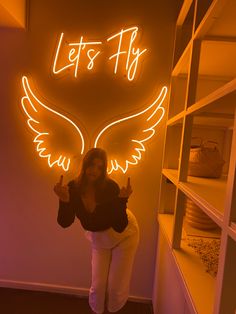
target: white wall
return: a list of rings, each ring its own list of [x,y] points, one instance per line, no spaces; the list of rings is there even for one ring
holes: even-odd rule
[[[31,76],[38,93],[46,102],[63,111],[71,114],[76,120],[81,122],[87,134],[87,142],[107,121],[142,108],[154,99],[161,86],[168,85],[172,52],[176,1],[146,1],[139,4],[135,1],[120,1],[116,3],[108,1],[34,1],[30,1],[28,31],[0,29],[1,47],[0,51],[1,147],[1,199],[0,222],[0,285],[13,286],[17,283],[64,286],[82,290],[90,287],[90,248],[78,221],[68,229],[64,230],[56,224],[57,210],[57,200],[51,189],[62,171],[55,169],[49,169],[44,160],[38,157],[32,142],[32,134],[28,129],[20,104],[22,95],[21,78],[22,74]],[[51,74],[52,61],[58,36],[62,31],[74,38],[83,35],[93,39],[104,39],[128,25],[138,25],[141,29],[140,43],[149,49],[143,62],[139,77],[131,83],[122,75],[113,76],[108,67],[100,66],[94,74],[85,73],[76,79],[65,75],[59,79]],[[157,127],[156,135],[147,145],[147,150],[140,164],[129,171],[134,192],[129,201],[129,207],[137,217],[141,232],[141,239],[134,267],[130,295],[151,299],[154,269],[157,228],[156,215],[163,141],[164,121]],[[127,176],[117,174],[113,176],[120,184],[125,183]]]

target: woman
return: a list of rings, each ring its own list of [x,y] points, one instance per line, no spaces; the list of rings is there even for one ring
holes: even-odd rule
[[[74,222],[75,216],[79,219],[87,237],[92,245],[92,279],[89,297],[89,303],[92,310],[96,313],[103,313],[106,302],[109,312],[115,312],[121,309],[127,301],[129,293],[129,286],[131,275],[133,262],[139,239],[139,228],[135,217],[126,207],[127,202],[132,191],[129,178],[126,187],[120,189],[116,182],[110,179],[107,175],[107,156],[104,150],[97,148],[93,148],[87,152],[83,160],[82,169],[78,179],[72,181],[67,185],[62,185],[63,177],[60,178],[60,182],[55,185],[54,190],[59,199],[58,223],[65,228],[70,226]]]

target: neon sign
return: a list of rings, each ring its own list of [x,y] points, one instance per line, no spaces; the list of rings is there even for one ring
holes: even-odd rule
[[[143,53],[147,51],[147,49],[143,49],[141,52],[139,48],[135,49],[133,46],[134,41],[137,35],[138,29],[138,27],[134,27],[126,29],[122,30],[118,33],[112,36],[107,39],[108,42],[113,39],[117,37],[119,38],[119,42],[117,52],[111,56],[110,55],[109,60],[116,58],[115,66],[114,71],[115,75],[117,73],[118,63],[119,63],[120,55],[125,54],[127,54],[126,61],[126,68],[128,76],[128,80],[132,81],[134,78],[136,72],[139,59],[139,58]],[[122,52],[121,47],[122,43],[124,34],[131,33],[129,41],[129,46],[128,50],[123,50]],[[132,56],[135,56],[133,60],[131,62]]]
[[[61,34],[57,48],[55,57],[53,65],[53,74],[57,74],[63,71],[68,68],[73,67],[74,67],[74,77],[77,77],[81,55],[82,50],[83,50],[87,47],[85,46],[94,45],[99,45],[103,43],[101,42],[84,42],[83,40],[83,36],[81,36],[80,41],[77,43],[69,43],[69,47],[70,46],[74,47],[69,50],[68,58],[69,64],[59,68],[57,65],[59,53],[61,48],[62,41],[65,33],[61,33]],[[87,56],[89,60],[88,67],[87,65],[88,71],[92,69],[94,65],[94,60],[98,55],[101,51],[97,51],[94,55],[91,55],[91,53],[95,52],[95,49],[89,49],[87,52]]]
[[[87,69],[91,71],[94,67],[96,59],[101,52],[100,48],[103,43],[102,41],[85,41],[82,35],[78,42],[72,42],[68,43],[64,41],[64,33],[61,33],[58,43],[53,63],[52,72],[56,75],[70,68],[74,68],[73,74],[75,78],[77,78],[80,67],[83,60],[85,59],[87,63]],[[115,59],[114,72],[116,74],[119,66],[120,60],[125,58],[125,62],[126,64],[125,68],[128,80],[131,81],[134,79],[137,69],[139,58],[148,50],[146,49],[140,50],[140,48],[135,48],[134,43],[138,33],[138,28],[137,26],[123,29],[119,32],[113,35],[106,40],[107,42],[116,41],[118,38],[118,43],[116,53],[115,53],[109,57],[109,60]],[[66,55],[67,57],[65,62],[63,65],[59,65],[59,56],[63,55],[63,46],[67,52]],[[128,45],[124,44],[128,41]],[[89,49],[89,47],[93,47]]]
[[[48,164],[50,168],[56,165],[63,168],[64,171],[68,171],[70,166],[71,159],[69,156],[59,152],[58,151],[55,157],[50,151],[49,153],[50,149],[46,144],[48,139],[51,137],[54,130],[51,130],[51,126],[45,125],[42,116],[40,120],[41,112],[45,112],[44,117],[52,114],[52,118],[56,119],[58,117],[70,125],[75,130],[78,135],[78,140],[80,140],[81,146],[80,153],[83,154],[84,150],[84,139],[82,133],[75,123],[67,117],[63,115],[42,103],[35,95],[32,91],[26,76],[22,76],[22,85],[24,90],[25,96],[22,97],[21,102],[22,107],[25,113],[28,118],[27,123],[30,128],[36,135],[33,140],[34,143],[36,143],[36,150],[40,157],[47,159]],[[48,129],[51,131],[41,131],[42,128]]]
[[[108,132],[112,132],[112,127],[118,124],[120,124],[121,129],[125,123],[129,123],[136,118],[142,116],[145,122],[145,128],[139,130],[139,134],[136,135],[136,138],[130,140],[130,145],[136,153],[131,155],[130,158],[124,161],[126,162],[115,159],[110,159],[108,165],[108,172],[109,174],[114,171],[121,170],[124,174],[128,169],[130,165],[136,165],[141,159],[142,153],[140,153],[145,151],[145,147],[143,143],[147,141],[152,138],[155,133],[155,128],[160,122],[165,114],[165,110],[162,105],[167,93],[167,87],[163,87],[159,95],[152,104],[140,112],[136,114],[128,116],[122,119],[117,120],[109,124],[100,131],[95,140],[94,147],[103,146],[98,144],[101,140],[102,136],[106,136]],[[159,116],[155,120],[155,115],[156,117],[159,112]]]
[[[64,153],[59,150],[53,153],[47,145],[47,140],[53,133],[56,137],[56,130],[52,130],[52,127],[46,123],[43,119],[46,115],[50,114],[50,118],[55,120],[58,119],[62,122],[64,126],[71,129],[76,132],[77,140],[80,144],[80,153],[83,154],[85,144],[83,134],[79,128],[71,119],[47,106],[37,98],[31,88],[27,76],[22,76],[22,84],[25,95],[22,97],[21,102],[22,107],[27,118],[27,123],[30,129],[36,134],[33,141],[36,145],[36,149],[40,157],[48,159],[47,160],[49,167],[57,166],[60,167],[65,171],[69,171],[71,160],[71,156],[78,154],[77,150],[73,150],[68,153]],[[167,87],[163,87],[159,95],[151,104],[141,111],[137,113],[115,121],[109,124],[102,129],[96,137],[94,142],[93,147],[102,147],[107,150],[108,157],[109,159],[110,153],[103,143],[103,138],[108,136],[108,135],[112,137],[114,127],[118,125],[120,129],[124,128],[127,123],[134,122],[138,119],[144,120],[145,127],[140,128],[135,137],[130,139],[124,138],[123,139],[135,152],[126,160],[110,158],[108,161],[108,171],[109,173],[120,170],[125,173],[131,165],[135,165],[141,160],[142,154],[145,150],[144,143],[151,139],[155,133],[155,128],[160,122],[165,114],[165,110],[162,106],[167,93]],[[45,126],[46,130],[42,131]]]

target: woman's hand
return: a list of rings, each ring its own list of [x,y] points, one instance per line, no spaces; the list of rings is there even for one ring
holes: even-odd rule
[[[127,181],[127,185],[126,187],[122,187],[120,190],[119,197],[122,198],[127,198],[131,195],[132,191],[132,189],[130,183],[130,176]]]
[[[54,191],[61,201],[65,202],[69,202],[70,197],[69,194],[69,190],[67,185],[63,185],[63,175],[61,175],[60,178],[59,182],[54,186]]]

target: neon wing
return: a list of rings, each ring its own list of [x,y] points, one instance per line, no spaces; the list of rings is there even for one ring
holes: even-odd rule
[[[165,113],[165,110],[162,105],[167,93],[167,87],[164,86],[159,95],[154,101],[154,102],[143,110],[137,113],[115,121],[105,126],[97,136],[94,143],[94,147],[99,147],[103,148],[107,151],[109,160],[108,161],[108,173],[120,170],[125,173],[131,165],[136,165],[141,160],[143,152],[145,151],[145,142],[148,142],[152,138],[156,131],[155,129],[162,119]]]
[[[47,160],[49,167],[57,166],[62,168],[65,172],[69,170],[71,159],[79,153],[82,155],[84,151],[84,139],[81,131],[75,123],[67,117],[47,106],[36,97],[31,88],[27,76],[22,76],[22,84],[24,91],[24,95],[21,100],[21,104],[25,114],[28,118],[27,123],[29,127],[33,132],[35,136],[33,140],[36,146],[36,150],[39,156]]]

